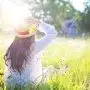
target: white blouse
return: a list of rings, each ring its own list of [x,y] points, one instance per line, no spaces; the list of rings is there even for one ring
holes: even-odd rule
[[[37,84],[41,81],[42,77],[42,70],[41,55],[43,49],[44,51],[44,49],[52,40],[53,39],[54,39],[57,34],[57,33],[54,26],[51,25],[43,22],[41,23],[40,23],[39,27],[39,31],[45,33],[45,35],[42,39],[38,40],[36,40],[35,45],[35,49],[32,53],[30,60],[27,61],[29,61],[25,67],[25,68],[22,73],[21,75],[17,72],[13,72],[9,67],[9,70],[7,66],[6,68],[5,73],[5,81],[11,84],[13,83],[16,84],[23,84],[27,82],[28,82],[32,83]],[[31,56],[28,56],[28,60],[29,58]]]

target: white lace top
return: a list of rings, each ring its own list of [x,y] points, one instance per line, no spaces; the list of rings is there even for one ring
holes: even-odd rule
[[[29,61],[26,66],[25,67],[25,68],[22,73],[21,76],[18,72],[14,72],[8,67],[6,67],[5,74],[5,81],[6,81],[11,84],[12,83],[13,83],[17,84],[15,83],[20,84],[18,83],[23,84],[27,82],[35,83],[36,84],[40,82],[42,78],[42,68],[41,57],[42,49],[43,51],[45,47],[51,42],[53,38],[56,38],[54,37],[58,34],[57,33],[54,26],[50,25],[51,24],[47,24],[43,22],[39,25],[39,30],[40,32],[44,32],[45,34],[45,36],[41,39],[40,40],[36,40],[35,45],[35,51],[32,52],[32,59],[30,59],[30,63]]]

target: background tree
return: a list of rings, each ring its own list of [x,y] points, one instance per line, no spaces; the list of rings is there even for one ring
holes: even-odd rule
[[[59,0],[23,0],[27,3],[28,3],[29,6],[31,6],[33,7],[29,9],[32,11],[33,16],[38,18],[41,19],[42,19],[47,22],[52,24],[58,29],[60,29],[64,21],[68,18],[73,18],[75,15],[76,11],[73,7],[69,1]]]
[[[85,8],[84,13],[83,11],[80,15],[81,18],[80,23],[80,27],[82,32],[90,33],[90,1],[88,0],[86,0],[85,4]]]
[[[60,30],[60,28],[61,28],[63,24],[66,19],[70,19],[74,18],[75,20],[79,21],[80,15],[80,13],[76,10],[74,8],[70,2],[68,1],[70,0],[21,0],[15,1],[17,0],[10,0],[14,2],[22,1],[28,5],[29,9],[34,17],[40,19],[41,19],[48,23],[52,24],[57,28],[55,29]]]

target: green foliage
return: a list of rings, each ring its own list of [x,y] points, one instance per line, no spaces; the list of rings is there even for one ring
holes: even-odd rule
[[[28,0],[24,2],[28,3],[29,6],[33,5],[32,4],[36,6],[32,6],[32,9],[30,9],[32,12],[33,16],[37,18],[42,19],[47,22],[52,24],[55,25],[56,28],[59,29],[61,28],[62,24],[67,17],[69,18],[73,18],[75,15],[76,11],[73,7],[69,1],[59,0],[32,0],[34,1],[30,0],[31,1]]]
[[[32,0],[34,1],[30,0],[22,0],[25,1],[27,3],[28,3],[29,6],[33,6],[32,7],[30,10],[32,11],[33,16],[37,18],[42,19],[47,22],[52,24],[57,28],[55,29],[60,30],[61,26],[62,28],[63,23],[66,19],[70,19],[74,18],[77,22],[78,24],[78,28],[79,32],[90,32],[90,24],[89,26],[90,22],[90,2],[89,0],[85,0],[85,10],[82,12],[75,10],[71,3],[70,4],[69,0]],[[31,5],[33,4],[34,6]]]
[[[88,0],[86,0],[85,3],[85,8],[84,12],[82,12],[80,16],[81,18],[80,22],[81,30],[85,32],[90,32],[90,1]]]

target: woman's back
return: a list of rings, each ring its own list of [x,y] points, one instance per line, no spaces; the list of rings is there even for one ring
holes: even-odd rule
[[[28,48],[27,56],[26,57],[28,58],[24,58],[27,60],[23,60],[23,64],[24,62],[23,66],[22,64],[23,70],[21,69],[20,68],[21,72],[20,74],[16,69],[15,71],[9,66],[11,66],[11,62],[9,59],[8,64],[9,65],[5,67],[7,67],[5,71],[5,81],[9,84],[13,83],[16,84],[25,84],[27,82],[31,83],[36,84],[40,82],[42,78],[42,70],[41,55],[43,49],[44,51],[44,49],[52,40],[56,35],[58,33],[54,30],[56,29],[51,25],[47,24],[43,22],[42,22],[39,27],[40,27],[39,29],[40,31],[45,33],[44,39],[43,37],[41,40],[35,40],[35,42],[30,45],[30,48]],[[18,63],[21,61],[19,60],[16,62]]]

